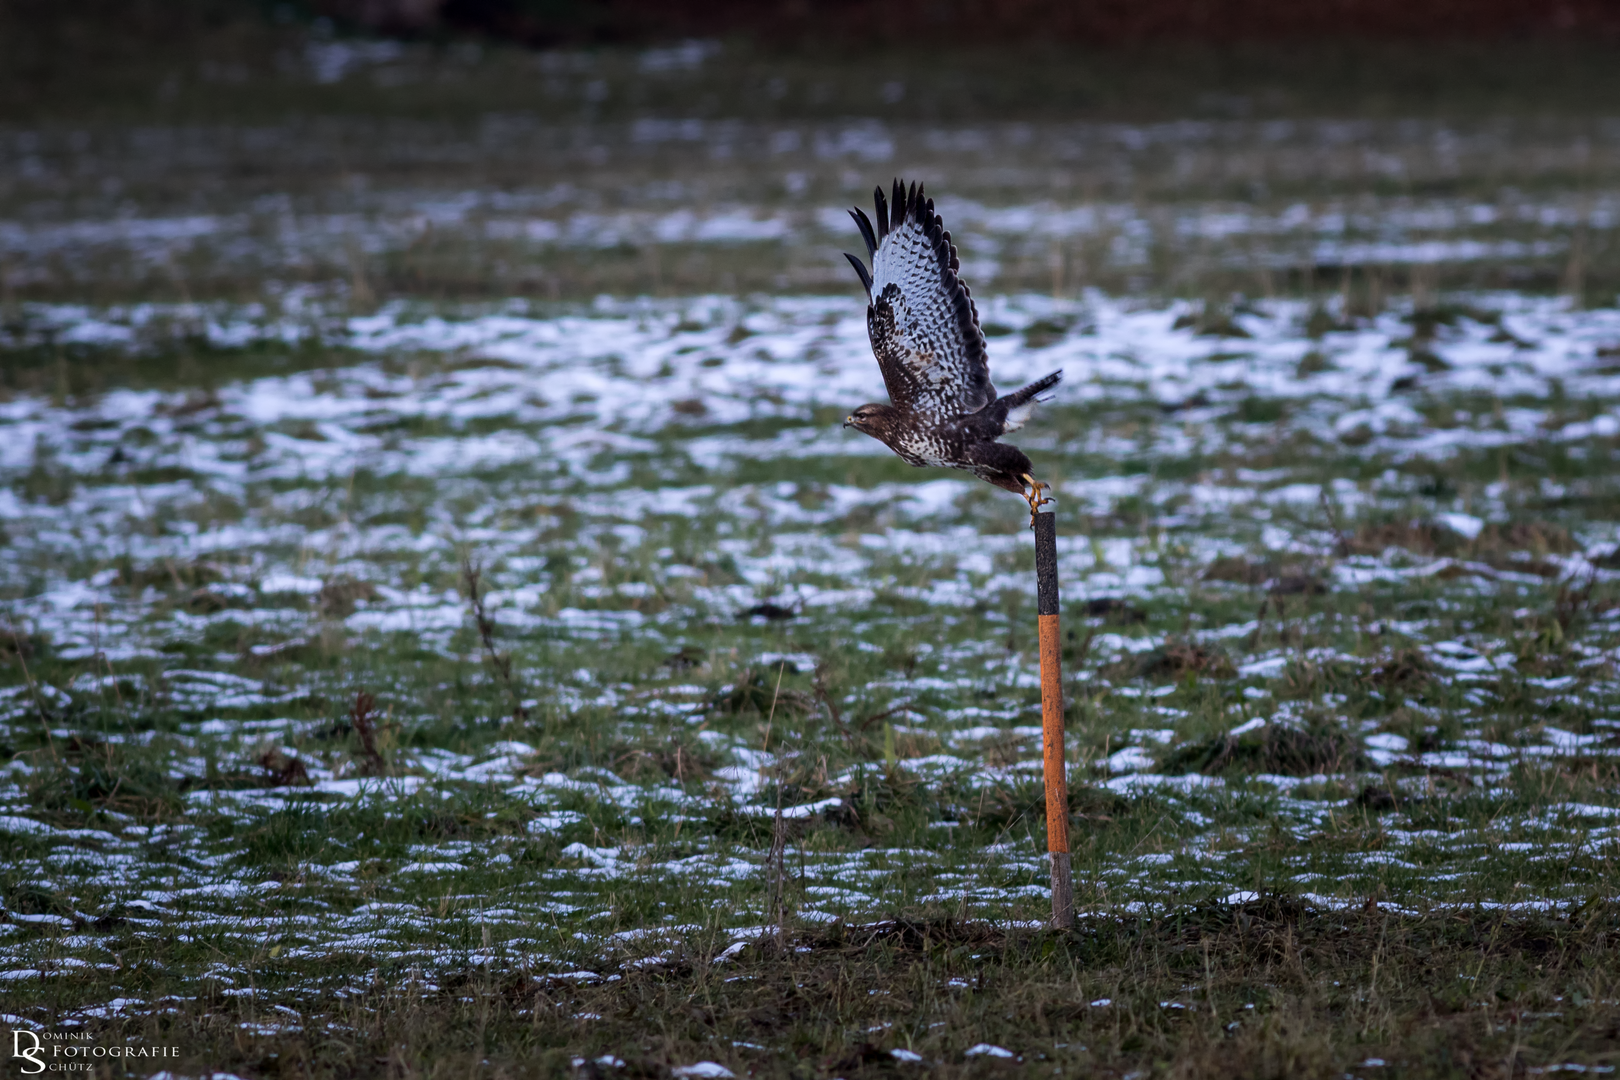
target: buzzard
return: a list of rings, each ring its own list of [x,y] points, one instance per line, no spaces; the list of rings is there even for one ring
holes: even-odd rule
[[[1024,495],[1033,513],[1045,500],[1026,454],[996,440],[1026,423],[1042,393],[1060,382],[1062,371],[1056,371],[1006,396],[998,397],[989,375],[986,345],[968,288],[959,280],[957,252],[920,183],[907,188],[897,179],[887,202],[881,187],[875,191],[876,226],[859,207],[849,211],[862,235],[872,267],[846,253],[868,294],[867,323],[871,342],[891,403],[859,405],[843,423],[883,442],[910,465],[966,469],[993,485]]]

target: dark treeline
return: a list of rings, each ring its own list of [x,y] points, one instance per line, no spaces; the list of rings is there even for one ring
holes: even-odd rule
[[[770,42],[814,40],[894,44],[923,41],[958,44],[1032,40],[1107,45],[1176,40],[1224,42],[1350,37],[1380,40],[1513,37],[1523,35],[1620,34],[1620,3],[1610,0],[1312,0],[999,0],[476,0],[311,0],[316,11],[354,25],[397,32],[466,31],[538,45],[588,40],[639,40],[686,36],[747,36]]]
[[[869,112],[873,57],[911,88],[905,101],[884,107],[889,118],[1148,117],[1266,113],[1277,115],[1613,113],[1620,86],[1612,76],[1620,32],[1619,0],[881,0],[0,0],[0,123],[209,122],[337,113],[470,116],[536,99],[525,50],[643,46],[695,38],[726,41],[726,64],[706,70],[687,98],[631,91],[635,67],[599,71],[621,88],[588,110],[599,121],[654,114],[667,105],[687,115],[831,116]],[[329,85],[308,77],[310,44],[380,36],[414,42],[413,64],[486,51],[490,62],[387,85],[355,76]],[[774,81],[806,90],[763,98],[759,89]]]

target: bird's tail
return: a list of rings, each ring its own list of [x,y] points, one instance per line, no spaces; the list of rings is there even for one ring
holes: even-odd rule
[[[1015,431],[1024,425],[1033,413],[1035,405],[1042,399],[1038,396],[1057,385],[1063,375],[1060,369],[1004,397],[1007,407],[1004,433]]]
[[[1063,374],[1061,368],[1036,381],[1006,396],[1010,409],[1018,408],[1058,384],[1061,380]]]

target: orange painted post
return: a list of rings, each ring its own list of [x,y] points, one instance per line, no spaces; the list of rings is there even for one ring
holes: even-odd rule
[[[1043,502],[1034,516],[1043,738],[1043,747],[1049,857],[1051,861],[1052,926],[1064,929],[1073,925],[1074,911],[1068,825],[1068,798],[1065,751],[1057,565],[1055,542],[1055,501]]]

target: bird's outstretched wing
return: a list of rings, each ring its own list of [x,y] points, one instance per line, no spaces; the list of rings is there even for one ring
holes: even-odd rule
[[[848,255],[870,296],[867,318],[870,340],[890,397],[895,407],[941,418],[975,412],[997,398],[988,370],[986,345],[968,289],[956,276],[959,264],[955,247],[919,183],[908,190],[896,179],[890,203],[879,188],[875,193],[876,228],[860,209],[850,211],[864,239],[872,265],[870,272],[859,258]]]

